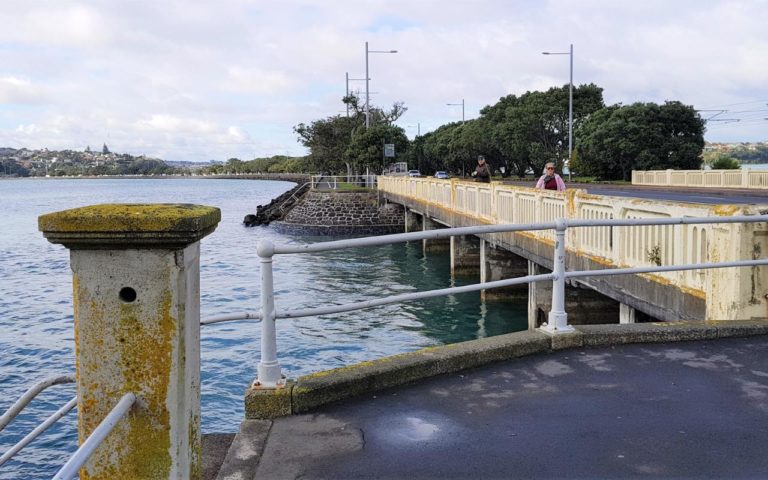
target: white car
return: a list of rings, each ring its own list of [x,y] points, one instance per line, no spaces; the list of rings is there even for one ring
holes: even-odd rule
[[[408,172],[408,176],[411,177],[421,177],[421,174],[419,170],[409,170]]]
[[[435,178],[440,179],[448,179],[449,177],[449,175],[444,171],[437,171],[434,176]]]

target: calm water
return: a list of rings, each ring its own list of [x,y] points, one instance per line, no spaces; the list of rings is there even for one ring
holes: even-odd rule
[[[74,372],[72,297],[68,250],[48,243],[37,230],[38,214],[97,203],[185,202],[221,207],[223,219],[214,233],[201,241],[201,316],[259,310],[259,264],[254,249],[259,238],[269,238],[278,244],[322,241],[328,239],[283,236],[268,227],[244,228],[241,223],[243,217],[294,185],[286,182],[200,179],[128,180],[0,180],[0,206],[3,210],[0,242],[0,412],[4,412],[33,382],[50,376]],[[477,292],[324,317],[278,321],[278,356],[282,367],[290,377],[435,345],[526,329],[526,305],[482,304]],[[307,255],[277,256],[274,263],[276,308],[304,308],[376,298],[390,294],[451,286],[448,254],[422,255],[420,242],[408,244]],[[243,391],[253,379],[259,356],[259,323],[240,321],[202,327],[202,411],[204,432],[235,432],[242,417]],[[0,478],[50,478],[76,448],[76,416],[74,410],[0,469]],[[76,394],[73,385],[54,387],[42,395],[0,434],[0,454]],[[455,284],[476,282],[471,278]]]

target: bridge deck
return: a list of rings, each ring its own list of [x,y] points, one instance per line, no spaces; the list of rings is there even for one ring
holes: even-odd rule
[[[577,188],[586,190],[592,194],[647,199],[709,204],[731,204],[762,205],[768,203],[768,190],[732,188],[721,188],[717,189],[711,188],[650,186],[632,185],[621,185],[586,183],[568,183],[568,188]],[[502,183],[516,186],[527,187],[533,186],[532,181],[506,181]]]

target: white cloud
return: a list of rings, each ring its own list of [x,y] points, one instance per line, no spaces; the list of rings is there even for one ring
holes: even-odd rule
[[[568,83],[568,56],[541,56],[543,50],[566,51],[574,43],[574,83],[594,83],[604,88],[606,103],[677,99],[700,108],[749,102],[764,109],[768,99],[768,37],[764,34],[768,18],[768,3],[764,0],[707,1],[551,0],[539,3],[522,0],[394,1],[373,0],[360,4],[337,1],[288,0],[280,3],[245,0],[155,2],[150,0],[126,2],[40,0],[33,2],[6,0],[0,13],[0,45],[5,57],[0,69],[0,141],[10,146],[77,148],[107,142],[114,151],[156,152],[169,159],[203,159],[305,152],[291,131],[295,124],[342,113],[345,71],[355,79],[365,76],[365,41],[372,50],[398,49],[398,54],[369,54],[371,102],[383,106],[402,99],[409,109],[400,125],[420,125],[423,133],[461,117],[461,109],[445,105],[465,101],[467,119],[478,117],[480,109],[504,96]],[[768,140],[768,122],[755,121],[738,125],[710,125],[709,139]],[[351,88],[364,90],[364,81],[351,82]]]
[[[240,93],[265,94],[277,94],[283,92],[287,92],[294,88],[298,82],[294,79],[288,76],[286,72],[253,68],[231,67],[227,70],[227,74],[226,89]]]
[[[45,88],[35,85],[27,79],[11,76],[0,76],[0,102],[6,104],[37,104],[45,102],[47,95],[45,92]]]

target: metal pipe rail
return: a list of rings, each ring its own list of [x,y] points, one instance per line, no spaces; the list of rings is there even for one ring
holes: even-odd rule
[[[551,335],[573,331],[573,327],[568,324],[565,309],[565,278],[662,272],[685,270],[768,265],[768,259],[713,263],[707,263],[569,272],[565,270],[566,235],[567,228],[596,227],[623,227],[649,225],[679,225],[745,223],[768,222],[768,215],[749,216],[715,217],[689,217],[648,219],[558,220],[551,222],[532,224],[501,224],[454,228],[325,242],[308,245],[277,246],[267,240],[260,241],[256,249],[261,265],[261,358],[257,368],[258,376],[254,384],[266,388],[274,388],[285,381],[277,359],[275,319],[280,318],[294,318],[343,312],[398,302],[551,279],[553,283],[552,294],[552,306],[547,323],[540,328]],[[555,241],[552,274],[531,276],[423,292],[418,292],[344,305],[282,312],[275,310],[272,259],[277,254],[314,253],[340,249],[365,247],[419,240],[446,238],[458,235],[479,235],[496,233],[540,230],[555,229]],[[210,324],[222,321],[258,317],[252,313],[238,315],[234,314],[206,319],[201,323]]]
[[[39,425],[31,432],[7,451],[0,458],[0,466],[1,466],[10,459],[38,436],[46,430],[53,424],[74,408],[77,402],[77,397],[74,397],[56,412]]]
[[[69,480],[77,476],[80,469],[117,424],[125,415],[136,401],[136,396],[132,393],[126,393],[119,401],[106,417],[93,431],[73,455],[57,473],[52,480]]]
[[[71,375],[63,375],[61,376],[53,377],[40,381],[28,389],[0,418],[0,432],[41,392],[52,386],[62,384],[75,383],[75,377]]]

